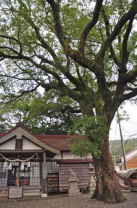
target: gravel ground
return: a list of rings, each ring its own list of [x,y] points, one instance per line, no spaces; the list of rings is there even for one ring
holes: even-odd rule
[[[107,204],[100,201],[95,201],[97,200],[90,199],[89,195],[85,194],[80,195],[82,196],[73,197],[69,197],[64,195],[50,196],[48,198],[44,199],[33,199],[15,200],[3,200],[5,199],[0,200],[0,208],[137,208],[137,193],[135,192],[131,192],[129,193],[125,193],[127,199],[128,200],[123,203],[113,204]]]

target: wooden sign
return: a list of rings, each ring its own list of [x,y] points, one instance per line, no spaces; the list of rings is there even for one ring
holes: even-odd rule
[[[23,197],[23,191],[22,187],[16,186],[10,186],[9,189],[8,194],[8,198],[11,199],[18,199]]]

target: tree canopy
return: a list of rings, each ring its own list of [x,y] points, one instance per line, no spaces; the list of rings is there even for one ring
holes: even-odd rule
[[[136,77],[136,39],[137,33],[133,26],[135,21],[136,9],[136,0],[131,3],[116,1],[93,1],[85,3],[82,1],[73,2],[61,1],[21,1],[23,0],[11,1],[8,0],[1,4],[1,32],[0,36],[1,78],[1,86],[4,90],[4,95],[5,101],[12,100],[25,94],[25,93],[35,91],[39,86],[43,87],[46,91],[53,89],[58,90],[62,96],[67,95],[79,102],[81,99],[81,106],[84,95],[89,94],[92,100],[87,98],[87,102],[94,108],[101,95],[104,105],[109,102],[110,106],[115,109],[125,100],[135,96],[137,90],[135,85]]]
[[[73,126],[75,119],[81,118],[81,113],[79,107],[73,101],[73,100],[67,97],[58,97],[57,92],[56,95],[54,91],[50,91],[43,95],[40,93],[34,93],[34,92],[28,95],[13,102],[10,102],[0,109],[1,119],[0,118],[1,127],[1,131],[3,131],[7,129],[11,129],[17,123],[24,123],[24,125],[31,129],[32,133],[59,134],[66,134],[70,132]]]

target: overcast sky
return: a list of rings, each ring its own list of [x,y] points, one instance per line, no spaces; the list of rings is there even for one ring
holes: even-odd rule
[[[127,113],[129,118],[126,122],[126,120],[121,121],[122,132],[123,136],[124,139],[137,138],[137,104],[132,104],[129,102],[127,102],[123,107],[123,108]],[[118,123],[117,125],[116,119],[114,119],[111,126],[110,136],[110,140],[115,139],[120,139],[119,130]]]

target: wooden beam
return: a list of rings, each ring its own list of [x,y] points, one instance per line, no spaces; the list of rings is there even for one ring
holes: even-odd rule
[[[47,177],[48,173],[47,168],[46,153],[47,152],[43,152],[43,157],[42,172],[42,181],[41,179],[42,183],[42,194],[47,194],[48,190],[47,189]]]

